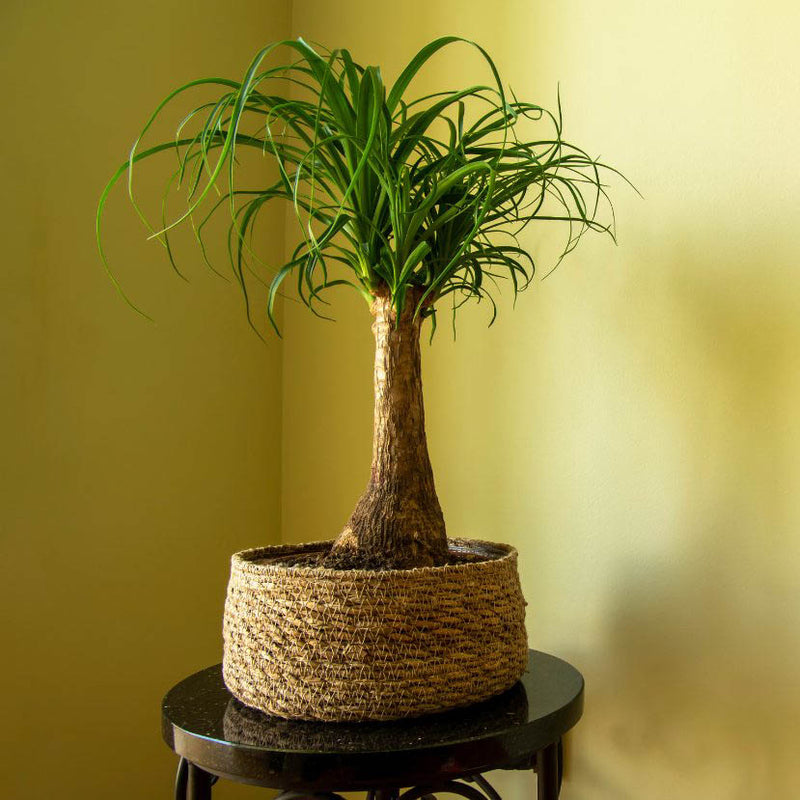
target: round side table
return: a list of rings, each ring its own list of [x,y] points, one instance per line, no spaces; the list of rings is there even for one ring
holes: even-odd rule
[[[584,682],[580,673],[565,661],[541,652],[529,651],[528,668],[519,682],[508,691],[488,701],[441,714],[392,722],[326,723],[282,720],[245,707],[229,693],[223,682],[220,665],[207,668],[181,681],[166,694],[162,704],[162,733],[165,741],[180,757],[175,789],[176,800],[209,800],[213,783],[219,778],[283,790],[279,800],[306,798],[340,800],[338,792],[367,791],[367,800],[425,800],[441,792],[458,795],[468,800],[501,800],[481,773],[497,769],[536,770],[539,800],[555,800],[559,795],[563,763],[561,737],[578,722],[582,714]]]

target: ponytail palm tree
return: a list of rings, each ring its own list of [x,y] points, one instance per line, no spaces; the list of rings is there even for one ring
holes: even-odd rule
[[[506,91],[492,59],[480,46],[455,37],[443,37],[422,48],[388,88],[378,67],[358,65],[347,50],[324,51],[298,39],[269,45],[256,55],[241,81],[213,78],[196,80],[175,90],[159,105],[101,197],[97,215],[97,241],[108,270],[99,230],[106,198],[115,183],[126,179],[131,200],[176,269],[169,234],[179,225],[190,225],[204,254],[206,223],[220,212],[229,215],[228,248],[231,269],[242,290],[248,319],[256,318],[250,278],[261,266],[253,247],[258,216],[272,201],[285,201],[298,221],[299,242],[266,282],[259,311],[275,326],[275,301],[290,280],[301,302],[320,316],[331,288],[345,286],[358,291],[370,308],[375,339],[373,456],[369,483],[326,560],[328,567],[403,568],[443,564],[449,558],[444,519],[437,496],[425,436],[420,357],[420,334],[445,308],[454,314],[467,300],[488,301],[494,321],[498,281],[506,279],[514,296],[531,284],[535,263],[516,237],[531,222],[562,222],[566,233],[563,258],[588,230],[613,235],[611,209],[600,174],[608,169],[581,149],[563,140],[560,104],[555,115]],[[476,49],[487,66],[488,82],[409,98],[409,92],[421,67],[439,51],[458,42]],[[136,166],[168,150],[178,157],[164,193],[184,187],[187,206],[173,219],[153,227],[138,207],[132,187]],[[145,148],[139,144],[155,120],[179,97],[201,87],[217,90],[213,99],[196,107],[180,120],[175,139]],[[276,163],[278,179],[257,188],[241,186],[241,156],[251,149]],[[290,54],[289,63],[272,66],[272,53],[279,49]]]

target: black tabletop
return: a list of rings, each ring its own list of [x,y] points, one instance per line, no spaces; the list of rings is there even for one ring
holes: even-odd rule
[[[262,786],[309,791],[342,791],[417,784],[439,779],[448,780],[492,769],[528,766],[534,753],[557,740],[579,720],[583,705],[583,678],[576,669],[559,658],[530,650],[528,666],[521,680],[508,691],[488,701],[440,714],[391,722],[327,723],[282,720],[251,709],[232,697],[223,683],[220,664],[206,669],[181,681],[166,694],[162,706],[163,739],[175,752],[212,774]]]

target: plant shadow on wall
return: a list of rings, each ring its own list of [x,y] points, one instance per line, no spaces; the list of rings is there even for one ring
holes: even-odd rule
[[[800,615],[798,608],[796,513],[791,487],[797,464],[797,356],[791,344],[799,332],[795,308],[780,272],[733,271],[748,278],[718,283],[719,264],[711,262],[705,249],[688,244],[672,263],[656,264],[646,280],[619,298],[620,306],[607,320],[628,364],[634,361],[633,387],[654,409],[642,410],[642,415],[660,419],[660,432],[636,441],[650,452],[633,457],[642,474],[624,484],[605,486],[628,501],[604,522],[602,509],[595,513],[600,539],[588,547],[614,548],[622,525],[628,540],[626,554],[607,563],[603,579],[583,601],[603,605],[603,634],[596,645],[578,656],[590,689],[573,771],[575,798],[764,798],[784,796],[796,779],[800,700],[796,672],[800,649]],[[769,244],[731,257],[751,264],[764,263]],[[618,422],[612,410],[612,423],[624,437],[628,422]],[[775,252],[769,264],[790,263]],[[644,359],[630,352],[632,347],[647,351]],[[631,345],[631,324],[639,332]],[[621,474],[637,474],[623,465]],[[614,329],[613,318],[626,322]]]
[[[451,408],[458,397],[464,398],[455,419],[433,417],[433,430],[448,428],[433,449],[448,456],[443,496],[466,498],[452,524],[466,531],[493,524],[498,536],[521,545],[521,575],[534,614],[527,619],[538,646],[562,652],[581,668],[587,680],[586,713],[570,755],[566,794],[575,800],[779,797],[796,783],[800,696],[795,665],[800,662],[800,546],[797,491],[800,474],[800,364],[797,344],[800,330],[791,255],[774,247],[777,236],[765,233],[758,243],[709,246],[692,240],[687,220],[679,247],[653,239],[646,254],[628,240],[617,265],[600,274],[573,270],[526,300],[529,309],[504,320],[496,334],[512,342],[539,341],[536,362],[500,364],[490,348],[470,350],[468,363],[449,365],[453,377],[430,386],[434,410]],[[493,377],[492,392],[468,392],[476,374]],[[524,411],[522,398],[537,416],[524,431],[514,423]],[[457,437],[471,418],[483,422],[469,437]],[[505,341],[499,352],[517,351]]]

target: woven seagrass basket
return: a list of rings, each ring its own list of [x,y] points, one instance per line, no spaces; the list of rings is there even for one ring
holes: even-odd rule
[[[450,540],[450,553],[467,558],[459,563],[407,570],[337,570],[281,564],[290,558],[327,551],[331,542],[267,547],[243,551],[233,555],[223,625],[224,644],[223,677],[231,693],[246,705],[282,718],[333,721],[387,720],[418,716],[476,703],[509,689],[521,676],[527,663],[527,642],[524,621],[524,601],[519,584],[516,550],[510,546],[472,540]]]

